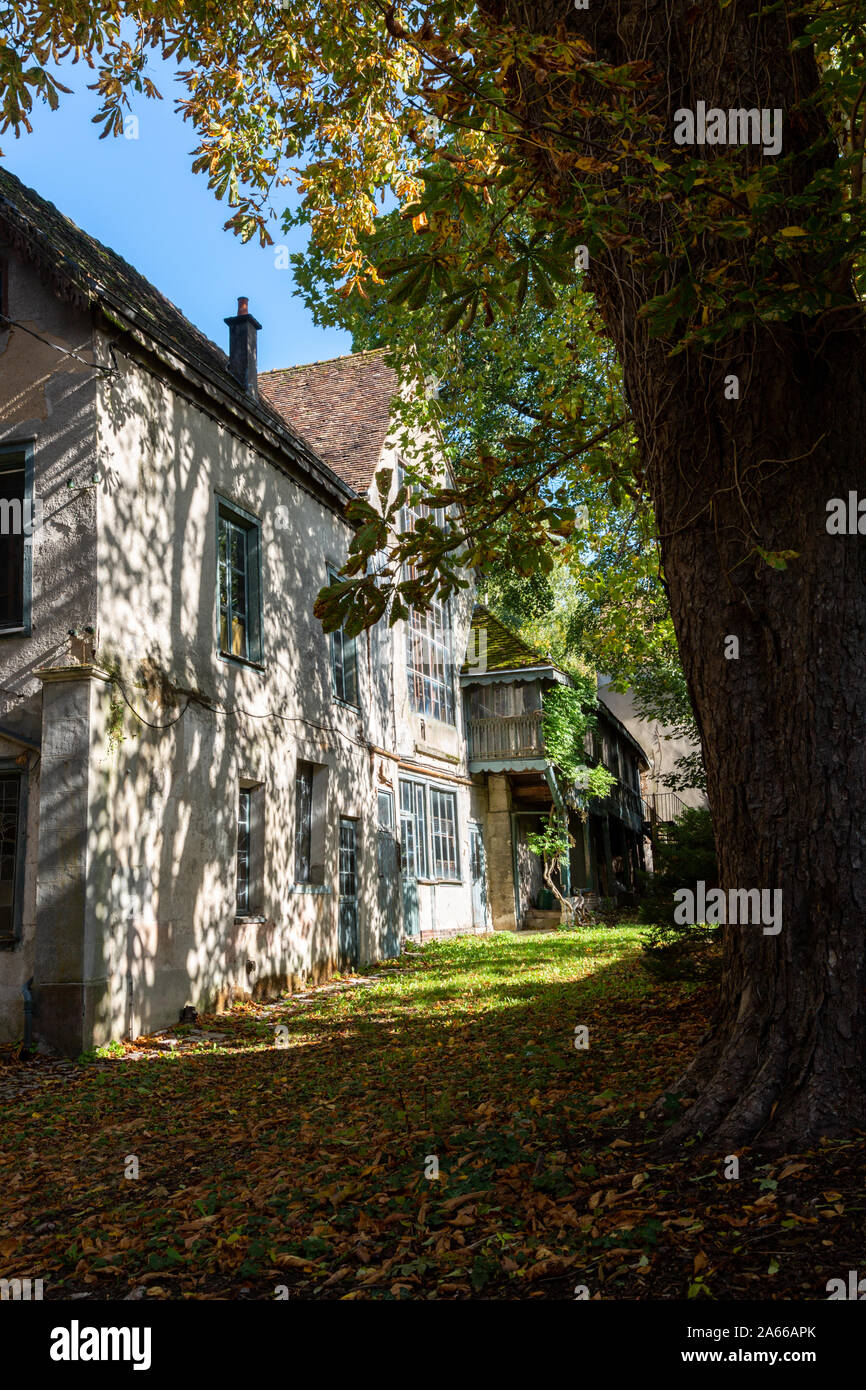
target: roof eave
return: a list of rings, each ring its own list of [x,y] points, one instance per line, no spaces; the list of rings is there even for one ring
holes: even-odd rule
[[[471,669],[461,671],[460,676],[461,685],[486,684],[498,682],[511,682],[519,680],[551,680],[556,683],[564,685],[571,684],[570,676],[551,663],[537,663],[526,666],[501,668],[479,672]]]

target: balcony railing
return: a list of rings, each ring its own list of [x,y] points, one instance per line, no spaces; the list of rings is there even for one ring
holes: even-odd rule
[[[544,745],[542,729],[543,711],[534,711],[516,715],[470,718],[468,722],[470,761],[499,760],[509,758],[538,758],[544,756]]]
[[[675,793],[671,792],[651,793],[648,799],[652,818],[662,823],[670,823],[677,820],[685,809],[685,805]]]

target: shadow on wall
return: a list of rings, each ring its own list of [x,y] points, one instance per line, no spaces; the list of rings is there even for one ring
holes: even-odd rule
[[[99,498],[100,663],[118,678],[95,693],[102,706],[91,724],[87,846],[67,842],[63,854],[87,856],[84,979],[92,982],[96,1043],[173,1023],[186,1003],[202,1008],[329,974],[338,959],[337,828],[340,815],[359,817],[359,916],[367,938],[365,956],[377,955],[383,933],[376,909],[375,801],[369,755],[361,744],[357,714],[333,710],[328,642],[312,614],[312,602],[325,577],[326,557],[340,559],[346,543],[346,527],[214,421],[121,359],[122,377],[106,388],[106,435],[118,441]],[[215,490],[260,519],[265,671],[219,659],[216,652],[216,571]],[[294,880],[295,763],[299,757],[328,766],[324,892],[298,892]],[[235,922],[238,787],[242,779],[264,785],[264,860],[261,921]],[[53,902],[58,921],[82,920],[75,873]],[[280,530],[272,524],[277,506],[282,507]]]

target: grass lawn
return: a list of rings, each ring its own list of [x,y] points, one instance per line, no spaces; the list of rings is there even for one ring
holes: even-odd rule
[[[724,1155],[657,1160],[642,1112],[672,1084],[705,1028],[711,1000],[707,988],[655,982],[640,968],[637,928],[626,926],[541,935],[501,935],[431,944],[367,972],[365,984],[262,1004],[246,1003],[199,1025],[225,1035],[172,1052],[147,1039],[67,1069],[41,1058],[22,1065],[8,1048],[0,1060],[0,1277],[42,1277],[45,1298],[236,1298],[573,1298],[578,1284],[598,1298],[826,1298],[825,1282],[863,1264],[864,1143],[835,1144],[779,1159],[741,1154],[739,1179],[726,1179]],[[589,1028],[589,1048],[574,1046],[577,1026]]]

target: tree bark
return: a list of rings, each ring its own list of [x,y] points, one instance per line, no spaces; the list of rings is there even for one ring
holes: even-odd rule
[[[866,536],[832,535],[827,530],[827,502],[866,485],[866,337],[858,301],[812,320],[757,324],[710,350],[691,350],[671,359],[637,312],[660,288],[615,248],[590,263],[589,282],[620,357],[659,530],[663,564],[680,652],[701,733],[723,888],[782,890],[782,926],[777,936],[756,925],[725,926],[721,991],[711,1032],[675,1090],[695,1099],[664,1141],[672,1146],[694,1137],[711,1148],[799,1146],[866,1125],[866,981],[864,848],[866,810]],[[794,195],[835,152],[816,110],[790,114],[817,86],[818,74],[809,50],[792,55],[784,11],[757,18],[752,0],[696,5],[690,0],[623,0],[618,6],[591,2],[567,21],[592,41],[600,60],[618,62],[647,58],[662,77],[652,100],[673,129],[673,111],[697,106],[783,108],[785,150],[805,151],[785,186]],[[562,17],[560,6],[506,2],[508,19],[551,34]],[[704,233],[696,239],[691,266],[719,265],[732,245]],[[644,229],[665,249],[665,209],[647,211]],[[555,168],[538,155],[538,167],[553,198],[567,195]],[[754,547],[798,552],[783,570],[770,567]],[[740,399],[725,399],[725,376],[739,377]],[[739,639],[738,659],[724,656],[728,636]],[[778,226],[792,220],[781,207]]]

